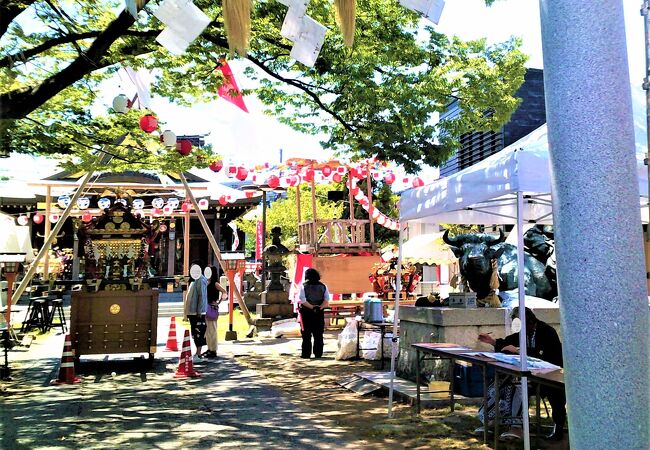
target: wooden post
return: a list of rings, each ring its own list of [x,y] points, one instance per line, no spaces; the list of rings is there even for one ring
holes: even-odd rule
[[[315,175],[311,180],[310,184],[311,188],[311,194],[312,212],[313,220],[312,225],[313,235],[312,239],[313,239],[314,248],[317,253],[318,247],[317,223],[316,203],[315,180]]]
[[[298,243],[299,245],[305,243],[304,241],[304,237],[303,232],[301,225],[301,204],[300,189],[300,185],[299,182],[296,186],[296,201],[297,211],[298,233]]]
[[[265,252],[266,242],[266,209],[267,195],[267,191],[263,189],[262,192],[262,240],[261,238],[262,263],[261,274],[262,290],[266,292],[266,256]]]
[[[370,164],[368,161],[367,168],[367,194],[369,205],[369,217],[370,237],[371,251],[375,251],[374,231],[373,218],[370,212],[374,207],[372,205],[372,186],[371,182],[372,180],[370,168]]]
[[[45,221],[44,240],[47,241],[50,235],[51,231],[50,212],[51,214],[51,187],[47,185],[46,194],[46,198]],[[47,283],[49,276],[49,245],[48,250],[44,256],[44,262],[43,281]]]
[[[186,193],[195,209],[200,222],[218,261],[222,269],[226,274],[226,267],[222,258],[220,250],[203,214],[199,207],[197,202],[191,190],[183,173],[180,173],[180,178],[186,189]],[[245,317],[249,325],[254,325],[254,324],[244,300],[237,286],[233,283],[231,288],[238,300],[241,310]]]
[[[185,276],[189,275],[190,256],[189,252],[190,232],[190,211],[186,211],[184,217],[184,233],[183,256],[183,273]],[[198,210],[198,206],[196,209]]]
[[[352,194],[352,174],[348,172],[348,181],[347,186],[348,184],[349,200],[349,208],[350,212],[349,214],[349,218],[352,222],[355,218],[354,207],[354,198]]]

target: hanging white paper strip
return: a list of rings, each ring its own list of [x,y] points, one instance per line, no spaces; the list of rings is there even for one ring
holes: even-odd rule
[[[400,4],[408,9],[412,10],[421,14],[426,18],[435,24],[438,24],[445,4],[444,0],[399,0]]]
[[[307,15],[303,19],[302,27],[299,35],[295,42],[290,55],[293,58],[309,67],[313,67],[323,45],[327,28]]]
[[[297,40],[301,29],[303,25],[303,20],[306,14],[308,0],[298,0],[290,5],[286,15],[280,32],[281,36],[293,41]]]
[[[138,13],[137,7],[136,0],[125,0],[125,6],[127,11],[136,19],[137,19]]]
[[[159,43],[167,48],[171,53],[178,54],[183,53],[189,44],[200,35],[210,22],[210,18],[190,1],[186,0],[165,0],[153,14],[157,18],[167,26],[156,39]]]

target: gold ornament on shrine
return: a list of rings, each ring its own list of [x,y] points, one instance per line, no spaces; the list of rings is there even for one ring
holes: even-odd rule
[[[109,308],[109,312],[114,315],[118,314],[119,313],[121,309],[119,304],[112,304]]]

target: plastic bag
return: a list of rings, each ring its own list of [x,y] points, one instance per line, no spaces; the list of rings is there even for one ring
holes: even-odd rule
[[[341,360],[352,359],[356,357],[357,343],[357,321],[354,319],[346,318],[347,324],[338,336],[338,341],[337,345],[338,349],[335,358],[337,360]]]
[[[377,360],[381,359],[381,333],[373,331],[365,331],[364,334],[361,346],[364,350],[362,352],[362,357],[367,360]],[[384,336],[383,357],[385,359],[391,358],[392,344],[391,338],[388,334]]]
[[[278,320],[272,324],[271,332],[271,336],[275,338],[286,337],[297,337],[301,336],[301,332],[300,323],[295,319]]]

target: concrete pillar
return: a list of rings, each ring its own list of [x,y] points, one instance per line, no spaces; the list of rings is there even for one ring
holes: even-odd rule
[[[553,183],[558,277],[571,447],[579,449],[646,449],[649,441],[650,372],[649,367],[649,319],[637,182],[630,86],[627,61],[622,0],[540,0],[547,118]]]

